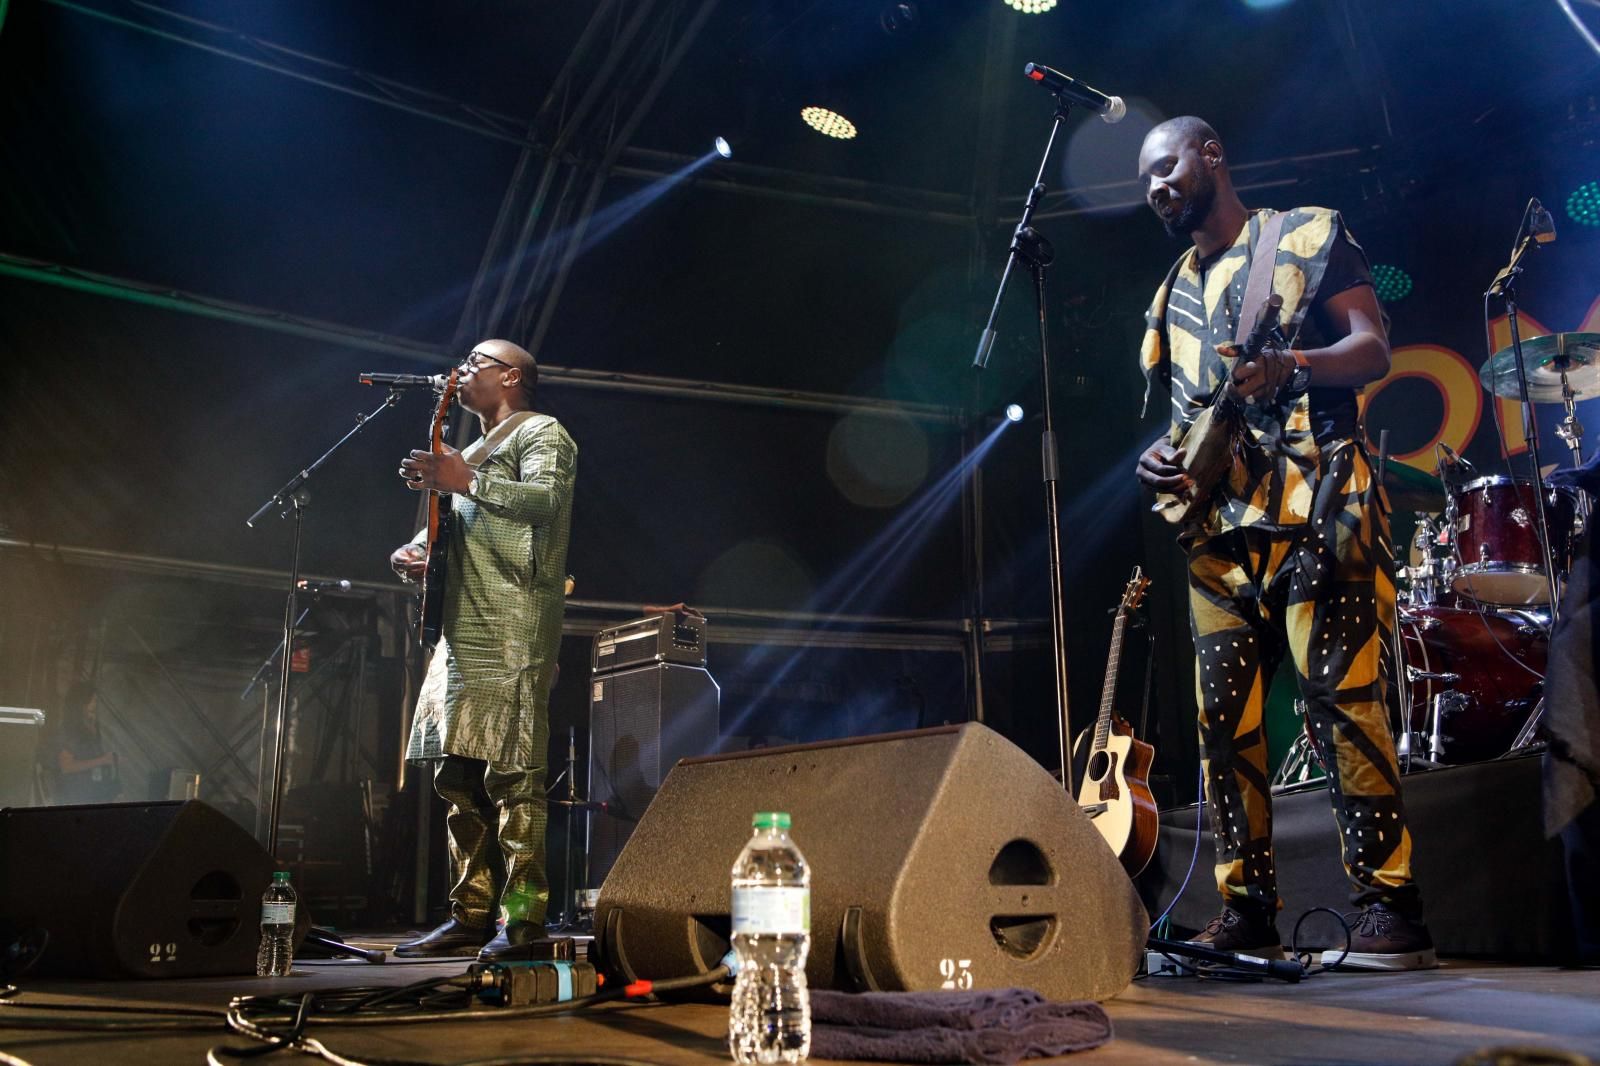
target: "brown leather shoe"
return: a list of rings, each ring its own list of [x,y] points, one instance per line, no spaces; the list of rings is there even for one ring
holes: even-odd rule
[[[1352,969],[1398,971],[1436,968],[1438,963],[1431,935],[1421,919],[1408,917],[1380,902],[1343,917],[1352,932],[1348,954],[1342,949],[1324,950],[1321,958],[1324,966]]]
[[[400,943],[394,949],[394,955],[401,958],[464,957],[473,957],[495,932],[492,926],[481,927],[468,925],[452,917],[428,933],[418,938]]]
[[[1270,911],[1262,909],[1237,907],[1226,903],[1222,912],[1210,921],[1202,932],[1186,941],[1218,951],[1240,953],[1271,960],[1284,959],[1281,939]]]

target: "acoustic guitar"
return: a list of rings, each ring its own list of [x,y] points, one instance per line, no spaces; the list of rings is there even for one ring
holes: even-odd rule
[[[1116,682],[1128,616],[1138,606],[1151,580],[1136,566],[1117,609],[1097,724],[1081,733],[1074,747],[1074,766],[1081,767],[1077,800],[1132,877],[1141,872],[1153,856],[1158,832],[1158,811],[1147,780],[1154,756],[1153,746],[1134,737],[1132,729],[1114,710]]]
[[[452,512],[450,494],[430,490],[428,494],[427,547],[426,566],[422,584],[422,601],[420,613],[420,630],[424,648],[436,645],[442,633],[449,534]],[[447,379],[430,429],[430,449],[434,455],[442,454],[449,410],[458,390],[459,369],[453,369]]]

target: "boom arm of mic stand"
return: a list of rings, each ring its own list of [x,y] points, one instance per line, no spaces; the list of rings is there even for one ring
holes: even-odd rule
[[[1058,94],[1056,98],[1057,106],[1050,135],[1033,184],[1025,201],[1022,214],[1014,231],[1005,267],[985,326],[981,334],[973,363],[974,369],[985,370],[997,336],[995,326],[1013,269],[1026,243],[1024,232],[1031,232],[1031,220],[1045,191],[1044,177],[1057,135],[1070,111],[1071,103]]]

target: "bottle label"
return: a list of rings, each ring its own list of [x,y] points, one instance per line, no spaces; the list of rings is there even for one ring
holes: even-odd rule
[[[262,902],[261,920],[263,924],[293,924],[295,920],[295,902]]]
[[[734,935],[777,934],[810,934],[810,895],[808,887],[751,886],[734,888],[732,895],[732,931]]]

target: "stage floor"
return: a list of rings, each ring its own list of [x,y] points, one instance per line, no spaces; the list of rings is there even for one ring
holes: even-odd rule
[[[1469,1053],[1492,1047],[1535,1047],[1583,1054],[1600,1064],[1600,971],[1446,961],[1440,970],[1407,974],[1327,973],[1293,985],[1160,977],[1140,980],[1105,1005],[1115,1025],[1115,1038],[1103,1048],[1057,1060],[1105,1066],[1218,1063],[1390,1066],[1453,1064]],[[312,1033],[332,1050],[355,1060],[390,1059],[445,1064],[515,1055],[540,1055],[552,1062],[619,1058],[668,1066],[725,1062],[726,1007],[704,1003],[606,1005],[587,1013],[539,1019],[357,1027],[317,1026]],[[22,1031],[7,1022],[32,1002],[223,1007],[233,995],[263,993],[273,985],[250,977],[160,981],[23,980],[23,993],[0,1011],[0,1049],[35,1066],[76,1066],[89,1060],[130,1065],[204,1063],[209,1047],[252,1043],[222,1030],[128,1034]],[[308,961],[297,962],[294,975],[274,982],[285,991],[356,985],[397,985],[461,970],[459,963]]]

